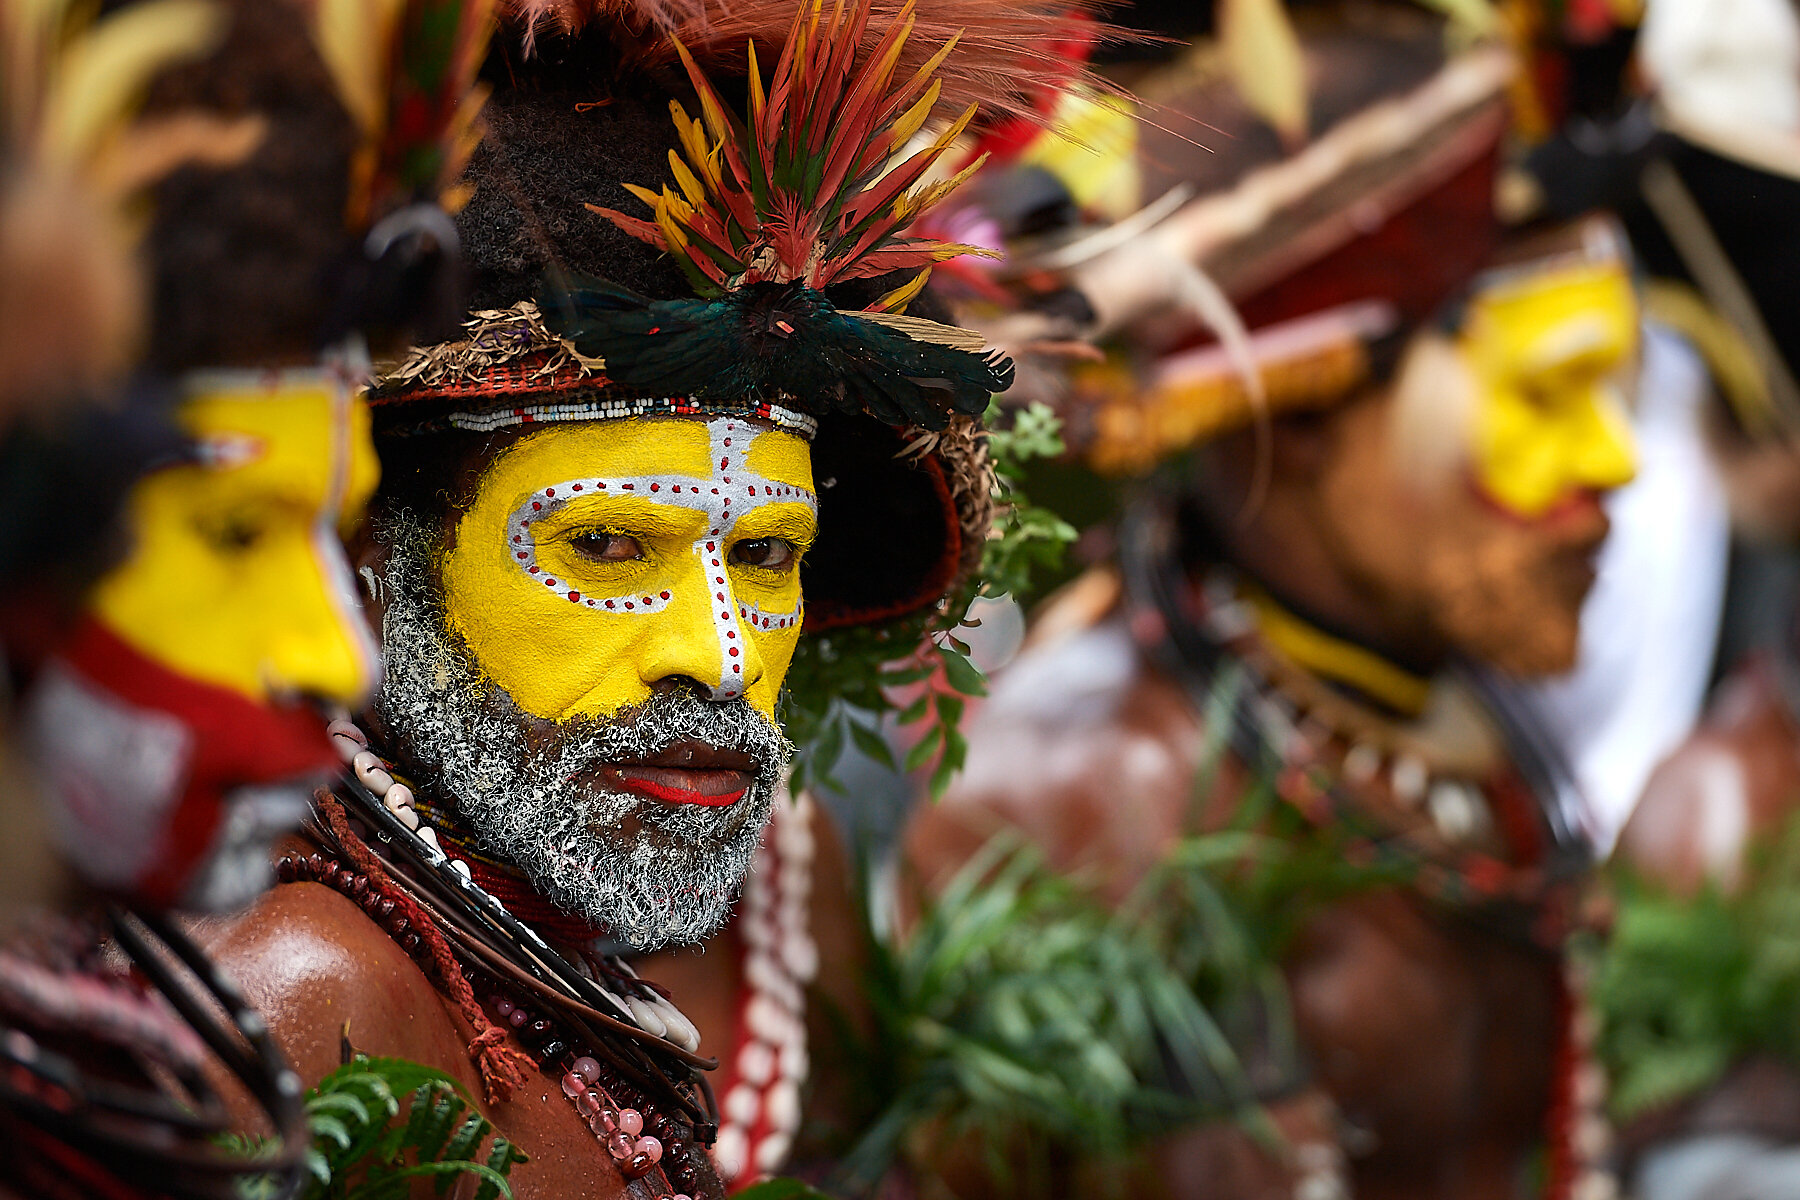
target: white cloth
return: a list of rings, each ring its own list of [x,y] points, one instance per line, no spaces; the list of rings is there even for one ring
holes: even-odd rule
[[[1646,325],[1634,426],[1639,456],[1638,478],[1608,499],[1612,530],[1599,558],[1597,580],[1583,611],[1578,665],[1567,677],[1524,687],[1558,740],[1588,803],[1589,832],[1600,855],[1609,853],[1654,767],[1685,739],[1702,711],[1722,609],[1729,545],[1729,515],[1722,485],[1704,444],[1699,420],[1710,385],[1703,364],[1690,346],[1671,330]]]
[[[1800,21],[1790,0],[1648,0],[1639,41],[1639,58],[1656,88],[1660,101],[1686,124],[1727,134],[1800,135]]]

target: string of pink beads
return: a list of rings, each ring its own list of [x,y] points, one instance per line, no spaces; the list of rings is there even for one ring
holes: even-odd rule
[[[635,1180],[648,1174],[663,1157],[663,1145],[658,1138],[644,1133],[644,1118],[637,1109],[618,1107],[597,1085],[601,1068],[595,1059],[584,1056],[575,1060],[561,1082],[562,1090],[620,1168],[626,1180]],[[685,1193],[665,1200],[692,1200]]]

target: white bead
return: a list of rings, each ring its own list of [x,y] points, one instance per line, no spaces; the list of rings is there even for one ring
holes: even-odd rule
[[[795,979],[802,982],[810,982],[815,978],[819,965],[818,951],[815,943],[809,935],[803,933],[786,936],[781,940],[780,950],[782,959]]]
[[[378,758],[371,752],[366,750],[357,754],[352,760],[351,764],[357,779],[378,796],[384,795],[395,783],[391,775],[381,766]]]
[[[366,748],[364,744],[338,733],[333,733],[330,739],[336,752],[342,760],[347,764],[351,763],[357,754],[364,752]]]
[[[728,1092],[721,1106],[722,1113],[726,1120],[746,1128],[754,1126],[761,1113],[761,1099],[756,1089],[746,1084],[739,1083]]]
[[[746,913],[739,923],[740,933],[747,946],[753,949],[767,949],[773,947],[776,941],[775,927],[765,914]]]
[[[666,1028],[665,1038],[689,1052],[697,1052],[701,1040],[699,1032],[692,1022],[672,1004],[660,1001],[655,1007]]]
[[[352,722],[346,719],[337,719],[329,723],[326,728],[329,735],[336,737],[342,737],[353,741],[363,748],[367,748],[368,744],[367,736]]]
[[[403,807],[410,808],[415,804],[415,797],[411,789],[404,784],[395,782],[382,797],[385,807],[394,812]]]
[[[1445,780],[1432,785],[1427,803],[1434,825],[1441,836],[1452,842],[1462,842],[1473,837],[1484,825],[1485,807],[1480,797],[1466,784]]]
[[[782,1047],[780,1057],[780,1072],[783,1077],[792,1080],[797,1084],[805,1082],[809,1074],[810,1066],[808,1048],[804,1037]]]
[[[1605,1069],[1591,1059],[1579,1062],[1573,1074],[1571,1089],[1575,1103],[1582,1108],[1595,1109],[1604,1101],[1607,1090],[1607,1079]]]
[[[721,1128],[718,1138],[712,1150],[714,1164],[723,1181],[732,1181],[742,1172],[748,1152],[748,1137],[744,1130],[734,1125],[728,1125]]]
[[[810,869],[806,864],[786,862],[778,877],[778,886],[782,908],[797,906],[804,911],[809,904],[812,883]]]
[[[409,806],[394,808],[392,813],[410,830],[417,832],[420,828],[420,819],[415,809]]]
[[[773,1129],[791,1133],[799,1127],[800,1113],[800,1093],[798,1083],[790,1079],[780,1079],[768,1090],[764,1105],[770,1125]]]
[[[434,829],[429,826],[423,826],[416,831],[419,839],[441,856],[443,852],[439,843]]]
[[[630,1010],[637,1025],[641,1028],[659,1038],[664,1037],[667,1032],[667,1027],[655,1010],[650,1004],[635,996],[627,996],[624,1001]]]
[[[744,1045],[738,1056],[737,1069],[740,1078],[757,1087],[765,1086],[774,1075],[775,1053],[772,1047],[760,1041],[751,1041]]]
[[[766,993],[756,993],[745,1009],[745,1025],[751,1033],[763,1041],[773,1044],[781,1044],[789,1039],[788,1030],[794,1022],[793,1017]]]
[[[1373,781],[1379,773],[1382,762],[1381,752],[1373,745],[1366,743],[1357,743],[1346,753],[1343,764],[1345,779],[1354,785],[1366,785]]]
[[[1596,1114],[1585,1114],[1576,1121],[1573,1139],[1574,1150],[1585,1160],[1591,1162],[1600,1160],[1610,1149],[1612,1140],[1612,1130],[1606,1119]]]
[[[791,1134],[776,1132],[768,1134],[756,1148],[756,1165],[759,1171],[772,1173],[780,1168],[785,1161],[791,1146]]]
[[[465,879],[472,879],[472,870],[470,866],[466,861],[458,859],[452,859],[450,862],[451,867]]]
[[[1424,799],[1429,782],[1428,770],[1422,760],[1412,754],[1403,754],[1395,760],[1392,772],[1392,788],[1397,801],[1408,807],[1415,807]]]

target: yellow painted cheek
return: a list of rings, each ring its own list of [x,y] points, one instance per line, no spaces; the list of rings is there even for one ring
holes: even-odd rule
[[[195,516],[228,499],[217,495],[216,480],[200,468],[178,468],[150,477],[137,486],[130,508],[135,547],[128,561],[98,584],[91,603],[95,615],[135,648],[179,673],[265,702],[274,695],[305,694],[345,705],[359,704],[374,680],[374,656],[347,590],[341,546],[298,513],[275,512],[250,547],[233,550],[214,545]]]
[[[663,570],[614,581],[597,609],[588,603],[596,598],[571,587],[568,578],[529,576],[506,555],[485,549],[501,544],[495,531],[486,536],[466,518],[454,549],[444,560],[445,597],[450,626],[466,643],[483,671],[528,714],[556,722],[582,716],[607,716],[648,699],[654,684],[663,679],[689,678],[704,685],[719,682],[722,660],[704,568],[691,553],[675,555]]]
[[[798,645],[801,630],[797,624],[791,628],[777,632],[759,632],[750,635],[750,641],[760,661],[761,678],[746,690],[746,700],[762,715],[773,721],[780,692]]]
[[[1477,462],[1481,484],[1488,495],[1513,513],[1529,518],[1541,517],[1574,492],[1611,490],[1630,481],[1636,473],[1635,449],[1628,423],[1607,389],[1591,388],[1549,407],[1504,390],[1492,390],[1485,396],[1479,419]]]

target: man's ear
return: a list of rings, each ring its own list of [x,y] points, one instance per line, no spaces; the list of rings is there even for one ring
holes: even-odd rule
[[[388,596],[385,582],[389,547],[376,535],[374,520],[364,520],[346,543],[346,552],[355,575],[365,618],[378,645],[381,639],[384,614]]]

